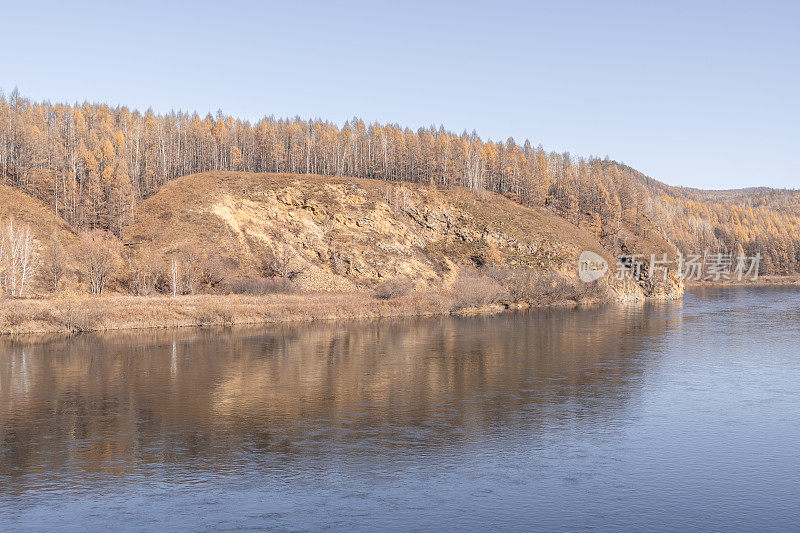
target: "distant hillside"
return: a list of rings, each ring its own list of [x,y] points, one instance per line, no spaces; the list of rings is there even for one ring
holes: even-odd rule
[[[621,163],[612,161],[603,163],[618,183],[623,183],[629,190],[628,194],[635,198],[636,212],[644,214],[648,220],[661,229],[669,241],[684,255],[721,252],[751,256],[761,253],[760,275],[793,275],[800,272],[800,191],[789,189],[775,189],[767,187],[755,187],[727,190],[706,190],[694,188],[670,186]],[[594,215],[591,211],[579,223],[583,223]],[[631,210],[623,210],[626,214],[623,219],[629,216]]]
[[[669,239],[685,254],[711,252],[725,252],[750,256],[759,254],[763,257],[760,267],[760,274],[794,275],[800,270],[800,191],[757,187],[725,191],[711,191],[695,189],[681,189],[680,193],[670,192],[652,196],[648,201],[647,210],[652,220],[662,228]]]

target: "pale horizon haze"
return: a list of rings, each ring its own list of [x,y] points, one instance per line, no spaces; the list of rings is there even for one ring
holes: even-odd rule
[[[562,2],[535,3],[441,2],[366,3],[144,2],[134,4],[98,3],[0,2],[0,58],[0,87],[6,95],[16,87],[27,98],[57,102],[93,101],[165,112],[174,109],[228,114],[253,121],[265,115],[326,119],[340,124],[352,117],[416,128],[438,124],[456,132],[475,130],[483,139],[529,141],[546,149],[581,156],[607,156],[672,185],[706,188],[800,187],[800,163],[797,158],[800,81],[800,4],[789,2],[716,3]]]

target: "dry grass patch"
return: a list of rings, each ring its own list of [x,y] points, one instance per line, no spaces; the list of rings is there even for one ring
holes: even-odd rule
[[[390,301],[378,300],[363,292],[353,293],[320,293],[253,295],[220,295],[154,296],[140,297],[120,295],[41,300],[6,300],[0,311],[0,334],[100,331],[105,330],[270,323],[297,321],[326,320],[345,318],[369,318],[432,315],[447,312],[441,304],[433,299],[411,296],[398,297]]]

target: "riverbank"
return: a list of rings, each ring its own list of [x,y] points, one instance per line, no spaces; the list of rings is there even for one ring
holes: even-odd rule
[[[137,297],[125,295],[111,295],[99,297],[63,297],[51,299],[26,299],[4,300],[0,306],[0,335],[13,335],[143,329],[153,329],[314,321],[424,316],[487,314],[524,309],[534,306],[571,306],[598,303],[597,299],[555,300],[532,303],[484,302],[461,306],[451,298],[440,294],[414,294],[388,299],[383,299],[357,292],[342,293],[320,293],[253,295],[206,295]]]
[[[737,286],[746,287],[790,286],[800,286],[800,276],[795,275],[789,276],[759,276],[756,280],[744,279],[740,281],[735,279],[727,280],[719,280],[715,281],[711,280],[696,281],[687,279],[684,283],[687,288],[702,287]]]
[[[350,293],[321,293],[317,294],[273,294],[261,296],[245,295],[223,295],[156,296],[140,297],[124,295],[112,295],[97,297],[65,297],[50,299],[22,299],[4,301],[0,311],[0,334],[65,333],[129,329],[163,328],[320,320],[342,318],[409,316],[441,313],[444,309],[428,299],[410,297],[391,300],[366,299],[361,295]]]

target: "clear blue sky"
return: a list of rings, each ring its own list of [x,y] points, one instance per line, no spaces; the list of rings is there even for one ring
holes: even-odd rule
[[[546,3],[394,2],[339,3],[149,2],[79,4],[0,2],[0,87],[8,94],[16,85],[25,96],[53,101],[99,101],[141,108],[217,111],[252,119],[265,115],[319,117],[340,123],[353,116],[412,127],[439,124],[457,132],[476,130],[483,138],[529,140],[548,149],[583,155],[611,156],[671,184],[720,189],[755,185],[800,188],[800,29],[799,2],[687,3],[672,2],[564,2],[552,0]]]

